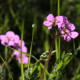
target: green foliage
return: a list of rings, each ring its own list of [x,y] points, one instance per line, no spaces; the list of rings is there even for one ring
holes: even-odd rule
[[[70,80],[80,80],[80,66],[79,64],[78,68],[77,68],[73,78]]]
[[[47,51],[43,53],[42,54],[40,57],[41,60],[46,61],[49,54],[49,51]],[[51,54],[52,55],[57,51],[55,50],[53,50]]]
[[[66,67],[66,64],[67,66],[70,61],[71,55],[73,54],[70,53],[66,53],[68,54],[63,54],[60,60],[60,57],[56,62],[52,69],[52,70],[51,74],[54,75],[54,76],[49,79],[56,77],[57,75],[61,75],[62,74],[62,70]]]
[[[0,66],[0,80],[3,80],[3,77],[2,66]]]
[[[39,70],[40,72],[39,63],[35,63],[29,70],[29,73],[28,70],[25,70],[24,73],[24,80],[38,80],[40,75],[38,74],[40,73]],[[21,77],[18,79],[21,80]]]
[[[58,74],[59,76],[62,72],[62,71],[66,66],[66,64],[67,66],[70,61],[70,59],[72,55],[72,53],[66,53],[68,54],[63,54],[60,60],[59,58],[53,67],[51,72],[49,73],[46,69],[45,71],[47,79],[50,80],[57,76]],[[40,62],[38,62],[34,64],[29,70],[29,74],[28,75],[28,70],[25,70],[24,75],[25,80],[39,80],[40,74],[41,76],[42,69],[44,69],[44,67],[42,63]],[[44,52],[46,53],[43,53],[43,56],[45,57],[48,52]],[[42,57],[40,58],[43,60],[45,59]],[[54,50],[53,53],[55,52]],[[41,56],[42,56],[42,55],[41,54]],[[21,77],[20,78],[21,80]]]

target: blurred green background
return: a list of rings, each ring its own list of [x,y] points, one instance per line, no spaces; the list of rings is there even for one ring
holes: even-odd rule
[[[0,0],[0,34],[4,34],[8,31],[10,30],[15,32],[15,34],[21,35],[21,28],[23,20],[24,22],[24,40],[29,52],[31,43],[32,33],[32,25],[35,24],[35,30],[34,34],[33,47],[32,54],[39,59],[39,57],[43,52],[48,51],[49,51],[51,44],[51,34],[50,30],[49,30],[43,25],[43,21],[44,21],[47,15],[51,13],[52,14],[55,16],[57,16],[58,11],[57,8],[57,0]],[[80,33],[80,0],[60,0],[60,15],[67,16],[71,23],[75,23],[74,24],[76,28],[76,31]],[[79,63],[80,65],[80,54],[79,51],[76,57],[75,55],[75,57],[68,65],[65,70],[66,75],[64,76],[65,78],[65,80],[70,80],[74,77],[74,73],[76,73],[76,68],[77,70]],[[61,40],[61,54],[63,51],[68,52],[74,52],[73,41],[72,39],[70,42],[68,42],[64,41],[62,37]],[[14,76],[14,80],[18,80],[17,79],[20,74],[20,70],[17,65],[16,67],[15,64],[14,60],[10,63],[12,67],[13,65],[14,67],[10,70],[14,71],[13,76]],[[75,44],[75,48],[77,48],[79,46],[80,42],[80,36],[79,36],[74,40]],[[0,53],[3,57],[4,59],[4,48],[0,43]],[[17,75],[15,77],[14,73],[16,72]],[[35,61],[34,62],[33,58],[31,62],[34,63]],[[53,56],[52,62],[55,58]],[[16,69],[18,69],[17,72],[14,70]],[[63,78],[60,80],[64,80]],[[0,61],[2,64],[1,60]],[[14,68],[15,66],[15,69]]]

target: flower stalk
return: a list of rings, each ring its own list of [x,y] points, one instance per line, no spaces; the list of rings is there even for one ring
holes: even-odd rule
[[[41,75],[39,80],[42,80],[45,70],[49,62],[51,56],[52,50],[53,52],[54,41],[54,39],[51,46],[50,52],[48,56],[48,58],[45,65]]]

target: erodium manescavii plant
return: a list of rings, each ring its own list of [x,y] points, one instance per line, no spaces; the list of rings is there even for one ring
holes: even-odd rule
[[[78,32],[74,31],[75,29],[75,28],[74,24],[70,23],[67,18],[68,17],[62,16],[56,16],[55,18],[53,14],[50,14],[47,16],[47,20],[43,22],[44,25],[48,27],[48,29],[52,30],[52,38],[54,39],[62,37],[64,37],[62,38],[68,42],[71,40],[72,37],[74,39],[79,35]],[[53,39],[52,44],[49,55],[44,68],[40,78],[40,80],[42,80],[43,75],[48,64],[51,54],[52,53],[54,40]],[[57,34],[56,35],[56,33],[57,33]]]
[[[13,53],[16,58],[19,62],[20,64],[21,62],[21,53],[19,51],[21,51],[25,53],[27,53],[27,46],[26,48],[25,43],[26,42],[22,41],[22,51],[21,48],[21,41],[19,36],[12,31],[8,31],[6,34],[2,35],[0,35],[1,44],[4,46],[14,47],[14,48],[18,50],[18,51],[14,50],[13,50],[12,54]],[[27,56],[24,54],[22,54],[23,60],[23,64],[28,64],[28,56]]]

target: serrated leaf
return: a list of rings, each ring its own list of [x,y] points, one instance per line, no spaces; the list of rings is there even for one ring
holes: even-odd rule
[[[63,63],[61,60],[60,62],[57,66],[57,70],[58,70],[62,67]]]

